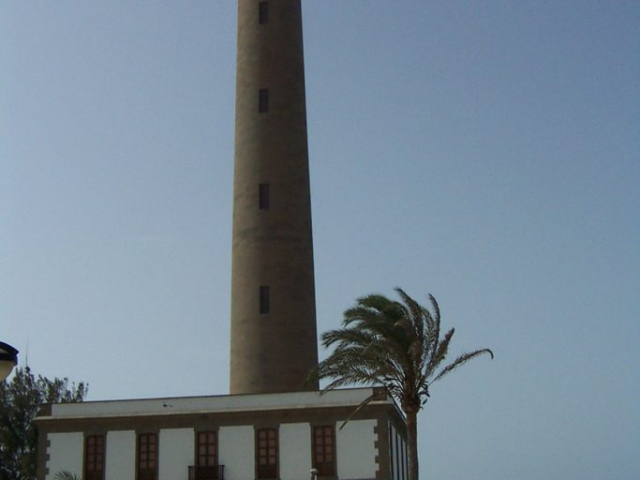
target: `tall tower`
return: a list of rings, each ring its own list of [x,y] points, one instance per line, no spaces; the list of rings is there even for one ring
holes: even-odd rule
[[[301,0],[238,0],[238,27],[232,260],[231,351],[230,394],[316,390],[318,385],[304,385],[305,377],[318,362],[307,134],[301,4]]]

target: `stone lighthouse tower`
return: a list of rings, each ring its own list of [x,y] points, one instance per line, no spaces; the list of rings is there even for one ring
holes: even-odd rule
[[[238,27],[232,260],[231,347],[230,394],[316,390],[318,385],[305,385],[304,381],[310,369],[318,364],[313,254],[307,138],[301,0],[238,0]]]
[[[383,388],[338,389],[321,396],[316,385],[304,384],[309,370],[318,364],[306,117],[301,11],[301,0],[238,0],[238,36],[235,157],[233,219],[230,396],[171,397],[169,406],[166,398],[44,405],[36,419],[39,435],[38,480],[50,480],[57,471],[80,472],[85,479],[127,480],[166,479],[252,479],[263,480],[308,478],[310,470],[318,478],[401,480],[407,477],[406,421],[390,394]],[[351,419],[344,429],[339,426],[347,419]],[[358,418],[351,418],[358,407]]]

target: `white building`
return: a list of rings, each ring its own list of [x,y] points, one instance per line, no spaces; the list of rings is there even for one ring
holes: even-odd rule
[[[382,389],[363,388],[338,390],[325,393],[309,392],[106,401],[47,405],[36,421],[39,431],[39,480],[53,480],[59,471],[68,471],[88,480],[238,480],[262,479],[305,480],[311,477],[311,468],[317,469],[318,477],[346,480],[405,480],[407,476],[404,418],[391,397]],[[350,417],[361,402],[372,395],[374,399],[341,428],[344,420]]]

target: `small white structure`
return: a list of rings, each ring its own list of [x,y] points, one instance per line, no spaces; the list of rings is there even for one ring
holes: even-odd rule
[[[326,393],[306,392],[86,402],[47,405],[36,420],[40,433],[38,480],[53,480],[57,473],[64,470],[77,474],[85,480],[242,480],[260,479],[305,480],[311,477],[311,468],[318,469],[317,478],[352,480],[405,480],[407,476],[404,418],[393,400],[383,388],[340,389]],[[353,416],[359,404],[373,394],[375,399]],[[343,421],[352,416],[351,420],[342,428]]]

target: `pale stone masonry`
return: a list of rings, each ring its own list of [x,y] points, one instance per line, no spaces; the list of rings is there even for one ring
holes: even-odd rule
[[[301,0],[238,0],[238,25],[232,269],[230,394],[317,390],[317,383],[305,384],[305,377],[318,362],[314,274],[306,117]]]

